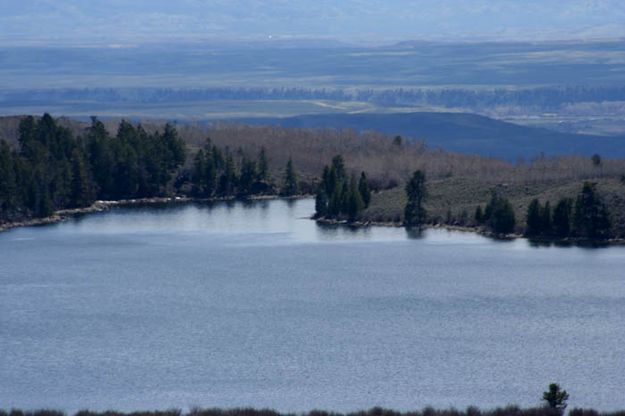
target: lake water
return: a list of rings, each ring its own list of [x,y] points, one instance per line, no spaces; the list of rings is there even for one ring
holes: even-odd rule
[[[279,200],[247,204],[183,205],[164,207],[118,209],[48,226],[17,229],[0,234],[0,407],[79,409],[159,409],[201,406],[249,406],[301,411],[319,408],[346,411],[379,405],[399,409],[477,405],[484,407],[508,404],[537,405],[548,383],[559,382],[571,395],[570,406],[591,406],[604,410],[625,408],[625,247],[597,249],[531,247],[527,241],[497,242],[472,234],[430,229],[420,239],[399,228],[350,229],[321,227],[307,219],[315,207],[312,200],[290,202]]]

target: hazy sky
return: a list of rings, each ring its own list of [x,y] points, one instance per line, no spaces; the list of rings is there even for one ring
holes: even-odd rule
[[[13,44],[31,41],[85,43],[130,43],[182,38],[187,39],[225,39],[328,38],[349,41],[379,42],[416,39],[579,39],[625,37],[625,1],[621,0],[0,0],[0,42]]]

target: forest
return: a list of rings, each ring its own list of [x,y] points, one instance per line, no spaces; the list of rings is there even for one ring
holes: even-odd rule
[[[166,125],[161,133],[147,133],[141,126],[135,127],[129,123],[121,121],[115,137],[110,137],[103,124],[95,119],[83,136],[75,137],[69,129],[59,125],[48,113],[39,119],[25,117],[19,125],[19,147],[13,150],[6,141],[0,141],[0,219],[8,221],[31,217],[47,217],[58,209],[89,206],[97,199],[118,199],[157,196],[166,192],[166,188],[176,170],[185,160],[185,146],[172,126]]]
[[[61,125],[47,113],[40,118],[26,117],[19,122],[17,149],[4,140],[0,140],[0,222],[11,222],[33,217],[46,217],[61,209],[87,207],[97,200],[119,200],[149,198],[182,194],[199,198],[230,197],[247,197],[251,195],[275,195],[292,196],[300,193],[298,177],[291,159],[286,164],[284,178],[279,188],[270,177],[267,155],[264,149],[260,149],[257,161],[247,157],[240,148],[235,156],[227,146],[222,149],[211,144],[210,139],[195,154],[192,165],[185,167],[188,150],[173,124],[165,124],[162,129],[149,132],[140,125],[134,125],[122,119],[115,135],[110,134],[104,124],[96,118],[77,136],[68,128]]]

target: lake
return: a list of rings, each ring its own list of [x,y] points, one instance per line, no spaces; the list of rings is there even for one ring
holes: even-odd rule
[[[422,236],[408,235],[404,229],[375,227],[353,230],[346,227],[323,227],[308,219],[314,209],[313,200],[277,200],[249,203],[183,204],[170,206],[115,209],[48,226],[23,228],[0,233],[0,408],[115,409],[121,410],[244,406],[269,407],[284,411],[302,411],[317,408],[346,411],[379,405],[402,410],[425,407],[521,405],[536,406],[549,382],[559,382],[571,395],[570,406],[594,407],[605,411],[625,407],[625,247],[587,248],[532,247],[525,239],[507,242],[495,241],[470,233],[428,230]]]

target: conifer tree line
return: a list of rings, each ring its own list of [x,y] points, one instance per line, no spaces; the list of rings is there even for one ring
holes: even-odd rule
[[[364,209],[368,207],[371,199],[371,192],[369,183],[365,172],[361,172],[360,177],[356,180],[356,176],[347,174],[344,160],[341,155],[337,155],[332,159],[331,164],[325,166],[322,175],[321,182],[317,188],[315,203],[315,218],[335,219],[352,221],[356,221]]]
[[[503,197],[499,193],[494,191],[491,196],[490,200],[486,205],[483,211],[481,206],[476,207],[475,218],[475,222],[479,225],[485,226],[491,229],[496,234],[500,234],[502,235],[514,232],[516,225],[516,219],[513,207],[507,198]]]
[[[32,217],[45,217],[60,209],[89,206],[95,199],[115,199],[151,197],[165,194],[172,176],[185,160],[185,147],[173,126],[167,124],[162,132],[148,133],[140,126],[136,127],[125,121],[121,121],[116,135],[111,137],[101,122],[94,118],[90,127],[79,137],[75,138],[70,130],[59,125],[48,113],[38,120],[33,117],[27,117],[21,121],[19,128],[19,149],[13,149],[4,141],[0,142],[0,220],[9,221]]]
[[[258,194],[276,194],[278,188],[283,196],[299,195],[299,176],[292,161],[288,162],[278,187],[270,176],[269,159],[264,149],[253,159],[240,152],[235,159],[229,149],[222,150],[208,142],[196,155],[190,169],[184,167],[187,151],[185,144],[173,126],[167,123],[162,131],[149,133],[141,125],[135,126],[126,121],[120,122],[115,136],[109,133],[102,122],[93,117],[90,126],[78,137],[48,114],[44,114],[40,119],[29,116],[20,121],[18,147],[13,149],[6,141],[0,141],[0,222],[18,221],[26,218],[50,216],[55,210],[90,206],[95,200],[116,200],[167,196],[179,193],[200,197],[215,197],[246,196]]]
[[[300,184],[299,177],[293,162],[289,159],[284,170],[284,176],[277,185],[270,173],[269,159],[263,147],[255,158],[251,158],[240,150],[235,157],[229,148],[221,149],[211,143],[208,138],[203,148],[198,151],[194,159],[190,175],[191,195],[202,198],[225,197],[247,197],[255,195],[271,195],[294,196],[300,194]]]
[[[527,208],[526,225],[524,235],[531,238],[553,238],[606,239],[612,236],[610,213],[605,203],[597,191],[595,184],[586,181],[576,198],[561,198],[554,207],[547,201],[543,204],[536,198],[531,201]],[[475,223],[489,228],[497,234],[508,234],[514,232],[516,225],[516,221],[513,207],[507,199],[494,192],[489,202],[483,210],[481,206],[476,207],[475,216]]]
[[[570,237],[586,239],[605,239],[611,237],[611,227],[610,214],[606,205],[596,190],[595,185],[586,181],[576,199],[566,198],[561,198],[552,210],[548,200],[543,206],[538,199],[532,200],[528,207],[525,235],[529,237],[546,237],[565,238]]]

